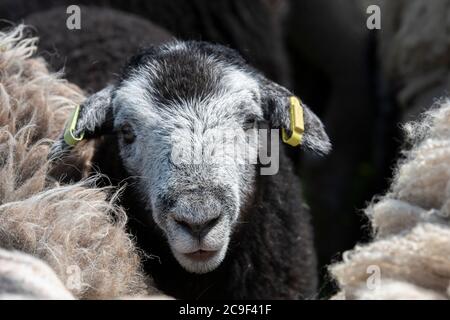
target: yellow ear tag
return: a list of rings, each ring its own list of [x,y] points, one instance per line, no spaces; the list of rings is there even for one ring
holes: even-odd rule
[[[304,129],[303,108],[300,101],[297,97],[292,96],[290,99],[290,129],[292,133],[290,137],[288,137],[286,132],[284,128],[282,130],[282,136],[283,142],[295,147],[296,146],[300,145]]]
[[[77,144],[78,142],[82,141],[84,136],[84,132],[83,131],[79,137],[75,137],[74,132],[78,119],[80,107],[78,104],[77,106],[73,112],[64,133],[64,140],[68,145],[73,146]]]

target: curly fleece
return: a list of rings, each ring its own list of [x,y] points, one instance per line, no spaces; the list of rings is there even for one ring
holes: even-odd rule
[[[399,162],[389,192],[375,200],[365,211],[370,219],[375,237],[371,243],[358,246],[344,254],[344,260],[331,266],[329,270],[339,286],[340,292],[335,298],[360,299],[450,299],[450,138],[450,100],[443,99],[424,115],[420,121],[408,123],[405,127],[409,148],[405,149],[403,159]],[[375,286],[369,285],[373,279],[373,266],[379,269],[379,281]]]
[[[142,273],[140,256],[132,240],[125,230],[126,216],[123,210],[115,205],[110,190],[93,188],[94,180],[68,185],[61,185],[47,175],[48,165],[47,157],[51,140],[57,136],[74,105],[81,102],[84,98],[80,90],[75,86],[48,72],[42,59],[32,57],[37,39],[24,37],[26,30],[22,25],[9,32],[0,32],[0,242],[0,248],[21,251],[45,262],[52,268],[62,283],[66,284],[71,274],[69,268],[77,268],[80,273],[81,285],[68,288],[76,298],[111,298],[125,295],[129,296],[146,293],[148,280]],[[81,157],[82,161],[74,166],[81,170],[87,158]],[[0,292],[5,282],[0,283]]]

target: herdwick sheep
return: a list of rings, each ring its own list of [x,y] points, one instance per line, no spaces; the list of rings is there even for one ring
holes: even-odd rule
[[[148,48],[131,59],[118,82],[89,97],[82,105],[73,133],[74,137],[101,138],[93,159],[93,164],[113,182],[126,182],[121,204],[128,210],[130,231],[137,237],[138,245],[154,258],[146,260],[145,268],[152,276],[158,289],[176,298],[312,298],[316,292],[316,266],[309,212],[302,200],[300,183],[294,174],[292,161],[285,156],[285,145],[280,146],[278,175],[259,175],[262,165],[245,162],[244,153],[233,154],[232,148],[222,148],[231,145],[240,150],[248,148],[252,158],[258,151],[258,145],[245,144],[257,127],[283,128],[290,134],[289,100],[293,93],[267,79],[251,67],[233,50],[219,45],[190,41]],[[305,105],[304,110],[305,130],[302,143],[304,148],[320,153],[327,153],[332,147],[320,121]],[[197,148],[193,155],[209,161],[192,162],[174,162],[173,150],[189,150],[193,146]],[[70,149],[63,136],[52,146],[52,158],[60,158]],[[222,142],[216,134],[232,129],[237,135],[223,137]],[[196,150],[207,150],[202,155]]]

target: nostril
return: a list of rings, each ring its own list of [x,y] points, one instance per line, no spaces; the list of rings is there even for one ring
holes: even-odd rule
[[[209,221],[205,224],[205,228],[209,228],[210,229],[214,227],[219,221],[219,217],[215,217],[217,218],[214,218]]]
[[[191,225],[187,222],[186,221],[175,218],[174,217],[174,221],[183,229],[191,233],[192,231]]]
[[[174,221],[183,229],[188,232],[195,237],[202,238],[215,226],[216,226],[220,219],[220,217],[215,217],[217,218],[210,219],[209,221],[200,224],[190,223],[184,220],[178,218],[174,218]]]

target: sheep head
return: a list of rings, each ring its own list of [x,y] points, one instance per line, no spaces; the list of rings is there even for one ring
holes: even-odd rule
[[[175,258],[187,271],[195,273],[207,273],[220,265],[226,255],[228,244],[242,208],[254,189],[258,164],[248,159],[256,159],[260,144],[255,135],[257,129],[263,127],[290,130],[289,99],[292,95],[288,90],[270,81],[246,64],[236,52],[226,47],[200,42],[176,42],[165,46],[146,49],[131,59],[117,84],[108,87],[88,98],[82,106],[74,134],[92,138],[107,133],[116,134],[120,152],[120,158],[126,171],[136,180],[135,187],[149,213],[148,219],[162,230]],[[330,142],[319,119],[304,105],[305,128],[302,147],[325,154],[330,148]],[[52,154],[57,155],[69,148],[62,138],[54,144]]]

